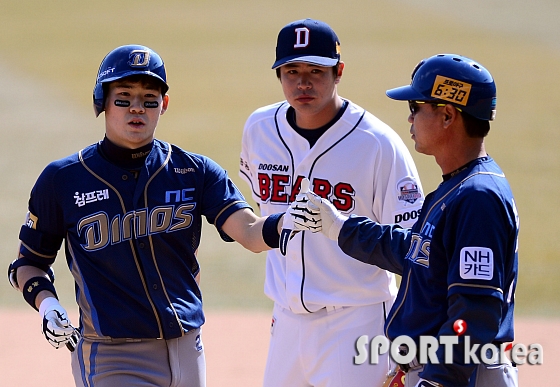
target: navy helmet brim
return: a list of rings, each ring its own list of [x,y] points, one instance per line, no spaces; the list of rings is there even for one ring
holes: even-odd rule
[[[406,101],[415,100],[426,100],[426,97],[421,93],[417,91],[410,85],[405,85],[407,86],[403,86],[387,90],[386,95],[390,98],[396,100],[403,100],[401,101],[408,100]]]

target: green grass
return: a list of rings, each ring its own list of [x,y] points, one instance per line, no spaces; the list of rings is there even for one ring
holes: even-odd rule
[[[415,153],[409,140],[406,104],[387,99],[384,90],[408,83],[413,66],[423,58],[446,51],[473,57],[492,71],[498,87],[498,113],[487,141],[487,149],[505,171],[513,188],[521,218],[519,286],[517,292],[517,313],[560,316],[560,305],[554,296],[560,292],[560,261],[556,257],[555,223],[560,209],[560,132],[556,90],[560,90],[560,48],[555,41],[560,34],[558,23],[538,22],[559,14],[560,6],[553,0],[534,1],[529,5],[517,0],[502,4],[480,0],[439,2],[350,0],[346,2],[304,1],[177,1],[111,1],[81,2],[54,0],[46,3],[27,0],[4,3],[0,18],[0,77],[2,88],[0,114],[2,133],[0,175],[5,183],[0,188],[0,251],[4,268],[16,256],[18,231],[24,217],[29,190],[45,164],[103,137],[103,116],[95,120],[90,98],[99,63],[107,52],[118,45],[133,43],[149,45],[164,57],[168,73],[170,108],[160,122],[157,136],[192,151],[208,155],[224,166],[248,198],[250,192],[236,174],[244,119],[256,108],[284,98],[272,70],[277,32],[285,23],[309,16],[328,22],[338,33],[346,66],[339,94],[358,103],[392,126],[406,141],[419,168],[426,193],[438,186],[441,172],[432,158]],[[222,243],[212,226],[206,224],[200,254],[204,300],[209,308],[270,308],[270,302],[263,294],[264,254],[251,254],[235,244]],[[69,303],[72,296],[72,285],[61,258],[56,263],[59,288]],[[24,305],[21,298],[0,280],[0,305]]]

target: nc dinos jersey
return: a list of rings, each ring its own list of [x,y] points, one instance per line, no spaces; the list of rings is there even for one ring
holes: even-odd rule
[[[349,218],[343,225],[338,239],[339,247],[358,260],[402,273],[402,280],[397,297],[385,325],[386,336],[392,340],[401,335],[408,335],[418,344],[421,336],[456,336],[452,326],[458,318],[466,322],[467,330],[464,336],[459,336],[459,343],[453,347],[454,355],[453,364],[445,364],[442,345],[437,352],[439,364],[428,363],[420,375],[429,380],[436,379],[446,385],[468,380],[477,364],[465,364],[465,337],[469,336],[472,343],[492,343],[497,344],[512,341],[514,337],[513,317],[515,288],[517,283],[519,218],[512,192],[503,172],[491,157],[483,157],[473,161],[446,177],[435,191],[427,195],[419,219],[411,229],[403,229],[390,225],[381,225],[359,216]]]
[[[317,141],[311,149],[308,141],[291,127],[286,116],[289,106],[286,101],[258,109],[248,119],[243,132],[240,175],[251,186],[253,199],[259,204],[263,216],[286,211],[299,189],[301,179],[307,177],[310,181],[310,189],[322,197],[329,199],[345,215],[360,214],[382,222],[391,223],[396,222],[409,227],[415,222],[423,201],[422,191],[417,171],[409,152],[399,136],[388,126],[362,108],[348,101],[345,111]],[[276,249],[267,252],[265,293],[279,305],[296,313],[314,312],[326,306],[347,306],[368,305],[387,301],[397,292],[393,274],[373,266],[366,266],[341,252],[336,243],[318,234],[300,232],[291,240],[285,257]]]
[[[100,155],[97,144],[91,145],[78,153],[52,163],[45,168],[31,192],[28,219],[20,234],[22,254],[31,251],[37,256],[43,256],[46,263],[52,263],[64,237],[67,261],[75,281],[76,297],[80,310],[80,323],[83,335],[89,337],[136,338],[175,338],[187,331],[202,326],[204,319],[201,304],[201,296],[195,277],[199,270],[196,253],[200,241],[202,216],[220,230],[225,220],[235,211],[249,206],[222,168],[206,157],[186,152],[175,146],[156,140],[136,180],[133,173],[113,165]],[[230,240],[223,232],[222,239]]]
[[[499,330],[492,339],[496,342],[513,341],[513,318],[514,292],[517,279],[517,262],[518,214],[510,187],[501,169],[489,156],[474,161],[442,183],[437,190],[427,196],[420,218],[411,231],[409,246],[403,265],[403,285],[387,321],[386,332],[390,340],[405,333],[416,340],[422,335],[440,336],[443,324],[449,324],[448,299],[454,295],[492,296],[500,300],[502,307]]]

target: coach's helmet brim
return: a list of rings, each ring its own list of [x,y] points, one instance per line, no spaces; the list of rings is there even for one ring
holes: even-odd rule
[[[406,101],[415,100],[426,100],[426,97],[421,93],[415,90],[411,85],[406,85],[408,86],[403,86],[387,90],[386,95],[390,98],[396,100]]]

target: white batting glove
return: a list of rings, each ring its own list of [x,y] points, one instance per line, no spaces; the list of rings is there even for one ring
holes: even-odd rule
[[[288,243],[295,235],[301,231],[308,230],[308,228],[304,227],[300,222],[296,222],[296,218],[292,213],[292,208],[295,206],[300,211],[307,207],[305,203],[308,202],[306,194],[309,190],[310,182],[308,178],[303,178],[300,184],[300,192],[296,196],[290,207],[286,212],[283,218],[283,225],[279,243],[280,253],[285,256],[287,252],[287,247]]]
[[[43,317],[42,328],[43,333],[48,342],[56,349],[66,345],[69,350],[73,351],[79,339],[79,333],[70,323],[66,310],[62,307],[57,299],[53,297],[46,297],[41,303],[39,309],[39,314]]]
[[[417,384],[416,383],[415,387],[442,387],[444,386],[438,383],[426,380],[421,378]]]
[[[292,202],[288,211],[288,221],[292,223],[295,230],[303,231],[320,232],[320,221],[321,215],[318,207],[309,201],[306,191],[305,193],[301,193],[296,196],[294,201]]]
[[[348,218],[340,213],[329,200],[320,197],[312,192],[308,192],[307,196],[309,200],[308,205],[309,212],[316,212],[315,208],[319,209],[319,212],[315,215],[311,217],[306,217],[302,222],[307,225],[308,229],[314,232],[320,231],[330,239],[336,241],[337,241],[341,229],[344,223]]]

